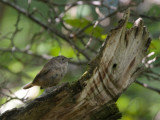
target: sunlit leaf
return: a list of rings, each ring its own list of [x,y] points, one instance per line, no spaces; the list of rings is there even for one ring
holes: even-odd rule
[[[90,21],[87,20],[83,18],[80,19],[76,18],[74,19],[64,19],[66,23],[74,27],[79,28],[83,28],[89,24],[90,24]]]
[[[123,110],[127,109],[128,105],[129,105],[129,101],[130,101],[128,97],[124,95],[120,97],[117,102],[118,107],[120,110],[121,111],[125,111]]]
[[[151,52],[155,52],[155,55],[160,55],[160,40],[153,40],[152,39],[151,44],[149,48],[150,53]]]
[[[107,34],[102,34],[101,37],[102,40],[105,40],[107,38]]]
[[[133,23],[129,22],[128,22],[126,26],[126,28],[130,29],[131,28],[133,27]]]

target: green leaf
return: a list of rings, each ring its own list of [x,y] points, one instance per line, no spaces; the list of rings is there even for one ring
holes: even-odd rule
[[[65,22],[73,27],[81,29],[85,28],[87,25],[92,24],[91,22],[83,18],[84,19],[80,19],[76,18],[77,19],[65,19]],[[91,27],[86,28],[84,32],[89,35],[91,35],[95,37],[101,38],[101,36],[104,30],[103,28],[99,26],[93,27],[93,25],[89,26]]]
[[[129,22],[128,22],[126,26],[126,28],[130,29],[131,28],[133,27],[133,23]]]
[[[117,105],[120,110],[121,111],[125,111],[127,108],[129,104],[130,99],[126,96],[124,95],[120,97],[117,102]]]
[[[149,51],[151,52],[155,52],[155,55],[160,55],[160,40],[152,40],[151,45],[150,43]]]
[[[81,19],[76,18],[74,19],[64,19],[65,22],[73,27],[79,28],[83,28],[89,24],[91,22],[83,18]]]
[[[101,38],[102,32],[103,34],[103,29],[101,27],[97,26],[95,28],[92,26],[85,30],[86,33],[95,37]]]
[[[106,39],[108,34],[102,34],[101,37],[102,40],[105,40]]]

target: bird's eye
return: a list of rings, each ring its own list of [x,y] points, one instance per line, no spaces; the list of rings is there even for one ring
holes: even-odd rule
[[[64,60],[64,58],[61,59]]]

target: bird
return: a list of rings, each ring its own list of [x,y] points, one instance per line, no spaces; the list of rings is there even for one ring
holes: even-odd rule
[[[67,72],[68,62],[71,58],[68,58],[64,56],[56,56],[58,57],[53,57],[49,62],[45,64],[41,71],[36,75],[32,82],[24,86],[23,89],[28,89],[34,86],[40,86],[41,88],[45,88],[55,86],[61,81]]]

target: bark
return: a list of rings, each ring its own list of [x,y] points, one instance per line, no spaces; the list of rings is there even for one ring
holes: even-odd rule
[[[55,89],[49,93],[42,96],[34,100],[29,103],[24,107],[14,109],[6,112],[0,116],[0,119],[5,120],[115,120],[120,118],[121,114],[118,109],[115,103],[118,98],[129,86],[141,72],[142,68],[142,60],[145,56],[149,45],[151,40],[147,31],[146,27],[144,27],[142,19],[137,19],[134,25],[131,29],[127,30],[126,25],[128,21],[129,17],[129,10],[127,10],[123,19],[119,23],[118,27],[112,30],[103,44],[97,57],[89,63],[90,68],[85,72],[79,80],[71,84],[64,84],[59,86]]]

